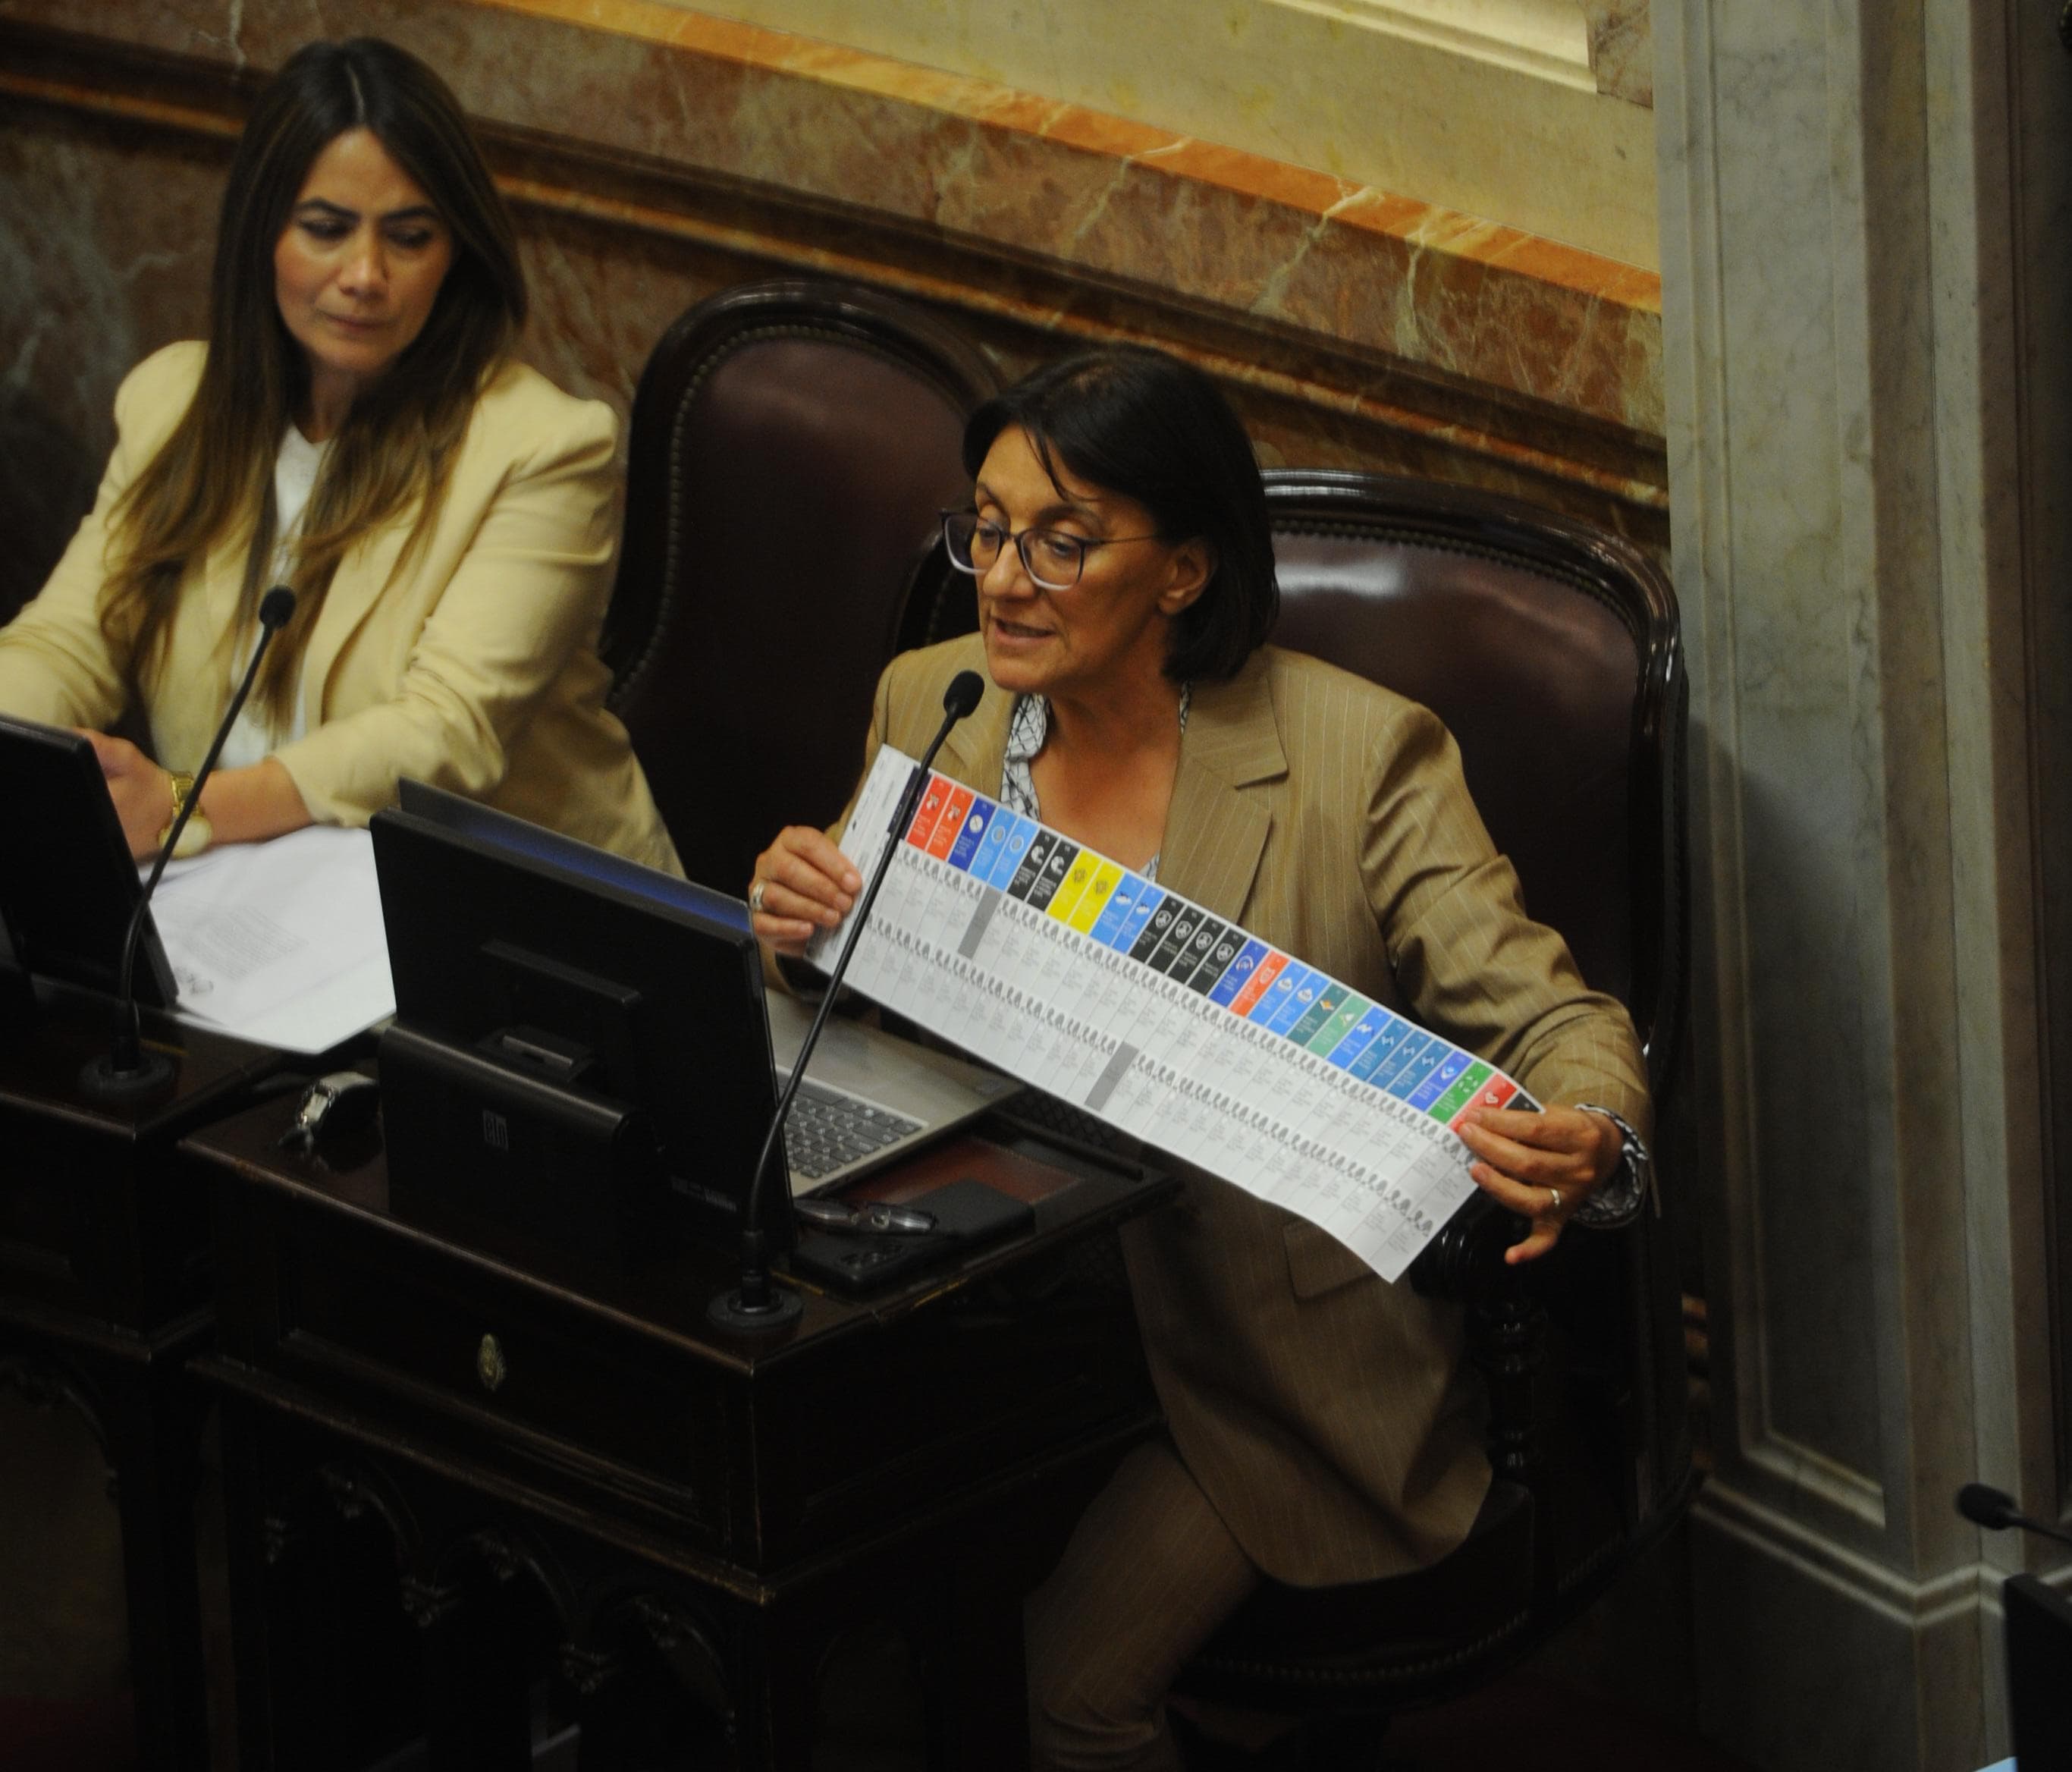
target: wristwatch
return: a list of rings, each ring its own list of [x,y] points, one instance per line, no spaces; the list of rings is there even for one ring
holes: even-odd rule
[[[1594,1207],[1605,1222],[1621,1222],[1637,1210],[1643,1196],[1651,1203],[1655,1217],[1661,1217],[1662,1207],[1651,1153],[1635,1129],[1619,1112],[1598,1104],[1577,1103],[1577,1110],[1597,1114],[1609,1119],[1621,1134],[1622,1175],[1619,1184],[1607,1186],[1585,1203],[1580,1215],[1589,1216]]]
[[[187,858],[207,849],[213,840],[212,827],[208,817],[197,804],[188,819],[173,853],[174,858]],[[194,793],[195,778],[191,774],[168,771],[172,800],[171,812],[166,826],[158,833],[158,843],[162,849]]]

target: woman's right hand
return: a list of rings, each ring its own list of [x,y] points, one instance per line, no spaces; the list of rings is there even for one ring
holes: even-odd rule
[[[863,881],[854,865],[822,831],[810,826],[791,826],[782,830],[771,845],[758,857],[747,895],[752,909],[754,934],[778,952],[797,956],[817,931],[838,926],[862,889]]]

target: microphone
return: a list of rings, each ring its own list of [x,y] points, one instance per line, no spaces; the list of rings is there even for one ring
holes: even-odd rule
[[[1966,1483],[1958,1492],[1955,1502],[1959,1511],[1966,1519],[1988,1530],[1998,1531],[2013,1526],[2072,1546],[2072,1533],[2023,1515],[2016,1509],[2013,1499],[2002,1491],[1980,1482]]]
[[[140,1010],[134,993],[134,973],[142,931],[153,894],[248,697],[272,638],[293,618],[297,594],[286,586],[276,586],[261,597],[257,612],[260,630],[253,652],[184,802],[170,827],[126,928],[118,976],[118,993],[109,1052],[89,1062],[80,1075],[81,1089],[92,1099],[110,1101],[138,1100],[160,1091],[172,1080],[173,1066],[162,1054],[146,1052],[142,1046]]]
[[[707,1314],[716,1325],[736,1331],[760,1331],[787,1324],[799,1316],[804,1308],[796,1293],[773,1288],[769,1273],[767,1240],[761,1227],[763,1191],[790,1108],[869,915],[895,854],[900,836],[912,824],[933,760],[954,726],[975,709],[985,692],[985,680],[978,672],[966,669],[952,679],[944,695],[944,722],[912,773],[887,829],[891,840],[877,862],[814,1018],[800,1048],[757,1160],[743,1212],[741,1282],[738,1289],[713,1297]]]

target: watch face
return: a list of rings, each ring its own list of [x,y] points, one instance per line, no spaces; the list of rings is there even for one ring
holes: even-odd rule
[[[209,846],[213,838],[212,827],[206,815],[197,810],[193,812],[183,828],[173,852],[175,859],[183,859],[199,853]],[[162,844],[171,827],[169,823],[166,832],[160,834],[159,842]],[[177,811],[175,815],[175,823],[179,816]]]

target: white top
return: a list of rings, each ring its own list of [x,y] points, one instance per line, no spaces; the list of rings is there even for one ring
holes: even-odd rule
[[[292,546],[329,444],[310,442],[291,421],[285,431],[277,461],[274,483],[277,539],[265,587],[284,582],[292,563]],[[298,685],[290,727],[285,732],[275,733],[255,702],[249,701],[226,740],[218,763],[223,768],[245,767],[262,761],[282,744],[304,735],[307,729],[304,685]],[[236,649],[231,691],[248,664],[257,639],[256,623],[251,637]]]

